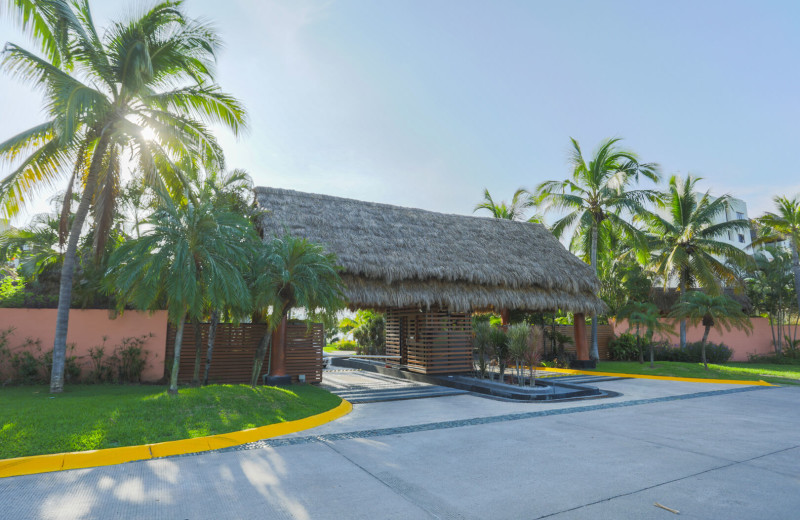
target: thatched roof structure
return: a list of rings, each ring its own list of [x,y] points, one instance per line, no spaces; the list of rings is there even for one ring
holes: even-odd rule
[[[255,191],[258,205],[266,211],[262,224],[266,234],[281,234],[285,231],[323,245],[338,257],[350,306],[377,308],[419,306],[424,308],[445,307],[455,311],[514,309],[537,311],[563,310],[588,313],[604,311],[604,305],[598,297],[599,283],[589,266],[567,251],[543,225],[488,218],[455,215],[281,189],[258,187]]]

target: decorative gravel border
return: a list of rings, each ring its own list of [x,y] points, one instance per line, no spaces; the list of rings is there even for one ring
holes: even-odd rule
[[[649,404],[693,399],[761,390],[769,388],[762,386],[748,387],[702,392],[672,396],[601,404],[596,405],[536,411],[430,423],[397,427],[291,438],[269,439],[218,450],[218,452],[243,451],[263,448],[289,446],[323,442],[331,442],[354,439],[360,439],[447,429],[528,419],[547,416],[563,415],[608,409],[636,406]]]

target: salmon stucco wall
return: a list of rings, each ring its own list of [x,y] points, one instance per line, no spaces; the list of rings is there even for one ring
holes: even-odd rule
[[[157,311],[153,313],[134,311],[127,311],[115,317],[107,310],[92,309],[88,310],[71,309],[67,340],[68,356],[76,356],[85,377],[91,368],[89,349],[103,345],[105,336],[105,354],[110,356],[124,338],[152,335],[142,347],[147,351],[146,365],[142,375],[142,382],[156,382],[164,376],[164,356],[166,344],[167,322],[167,311]],[[40,341],[41,352],[32,352],[37,355],[52,350],[54,338],[57,309],[16,309],[2,308],[0,312],[0,330],[5,330],[12,326],[15,330],[9,338],[8,345],[12,352],[19,351],[26,338]],[[71,343],[75,345],[74,350],[70,350]]]
[[[709,334],[708,341],[719,344],[723,343],[733,350],[731,361],[748,361],[748,354],[774,354],[772,333],[769,322],[766,318],[755,317],[750,319],[754,329],[748,335],[745,331],[733,328],[729,331],[722,329],[721,333],[713,327]],[[701,341],[705,328],[701,325],[694,326],[687,325],[687,342]],[[659,341],[667,341],[675,345],[679,344],[679,324],[675,323],[672,327],[674,335],[662,334],[655,334],[655,339]],[[629,327],[626,321],[612,323],[616,335],[627,332]],[[673,320],[661,319],[661,323],[671,323]]]

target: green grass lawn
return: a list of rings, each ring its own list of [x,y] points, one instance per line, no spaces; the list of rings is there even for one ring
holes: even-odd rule
[[[746,380],[761,380],[775,384],[791,384],[800,385],[800,365],[790,365],[743,363],[730,362],[724,365],[709,364],[709,371],[705,370],[702,364],[698,363],[660,362],[655,362],[655,368],[651,369],[647,360],[644,364],[633,362],[600,361],[597,366],[597,371],[675,377]]]
[[[177,396],[169,397],[162,386],[68,385],[63,394],[50,395],[46,386],[7,387],[0,389],[0,459],[31,455],[88,450],[161,442],[224,433],[307,417],[332,409],[342,401],[338,396],[311,385],[294,385],[286,388],[264,387],[251,388],[245,385],[214,385],[197,388],[183,388]]]

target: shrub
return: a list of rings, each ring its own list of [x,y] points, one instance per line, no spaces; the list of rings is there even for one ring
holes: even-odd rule
[[[131,337],[123,338],[120,345],[115,349],[114,353],[109,359],[112,374],[115,376],[116,382],[123,383],[137,383],[141,381],[141,375],[146,365],[147,351],[143,349],[144,344],[153,334],[136,337]]]
[[[30,384],[42,382],[40,370],[40,362],[31,352],[27,351],[13,353],[11,359],[11,365],[14,371],[13,381],[23,384]]]
[[[0,282],[0,307],[5,308],[53,308],[57,307],[58,299],[58,294],[51,291],[46,285],[35,282],[27,284],[21,279],[13,279],[11,276],[3,278]]]
[[[340,340],[328,344],[327,346],[335,349],[341,351],[358,351],[358,346],[355,341],[347,340]]]
[[[143,335],[138,337],[123,338],[110,357],[105,355],[105,337],[101,345],[89,349],[89,356],[92,368],[84,381],[91,383],[113,382],[122,383],[139,383],[145,366],[148,352],[142,348],[152,335]],[[18,384],[49,384],[52,366],[52,349],[42,353],[41,341],[28,338],[20,345],[12,349],[8,346],[13,327],[0,332],[0,374],[3,378],[3,384],[11,382]],[[81,380],[82,372],[78,357],[72,354],[76,348],[76,344],[69,344],[65,361],[65,382],[77,382]]]
[[[141,381],[141,375],[146,365],[146,360],[148,352],[142,348],[152,334],[135,337],[124,337],[109,357],[105,355],[105,342],[108,338],[104,336],[102,344],[89,349],[89,355],[92,365],[92,369],[87,378],[87,382],[94,383],[110,382],[121,383],[137,383]]]
[[[609,343],[609,354],[612,360],[619,361],[638,361],[639,351],[636,344],[637,340],[635,335],[627,333],[623,333],[619,337],[612,339]]]
[[[673,347],[662,343],[655,346],[654,351],[655,361],[664,361],[698,363],[702,362],[702,346],[701,342],[687,343],[685,350],[677,346]],[[705,348],[708,363],[721,364],[729,361],[733,353],[731,349],[725,345],[708,342]]]
[[[361,324],[352,330],[353,336],[360,348],[356,351],[360,354],[367,354],[378,355],[385,354],[385,319],[384,315],[370,311],[360,311]]]
[[[14,327],[9,327],[6,329],[0,331],[0,378],[5,385],[7,375],[7,369],[11,356],[11,352],[9,346],[9,336],[15,331]]]
[[[792,365],[800,365],[800,358],[790,357],[785,355],[771,354],[748,354],[748,362],[752,363],[767,364]]]

